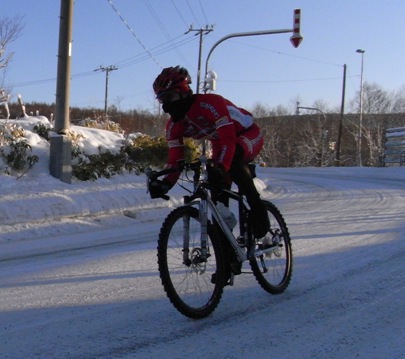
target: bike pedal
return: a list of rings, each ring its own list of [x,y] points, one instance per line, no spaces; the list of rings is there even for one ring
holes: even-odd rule
[[[238,241],[239,246],[243,248],[246,247],[245,240],[246,239],[242,236],[238,236],[237,239],[237,243]]]
[[[234,284],[234,278],[235,274],[231,272],[230,277],[226,284],[224,285],[228,286],[226,285],[233,286]]]

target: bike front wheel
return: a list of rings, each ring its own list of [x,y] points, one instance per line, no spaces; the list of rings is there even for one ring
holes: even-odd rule
[[[199,220],[199,212],[196,208],[189,206],[183,206],[172,211],[165,220],[160,231],[157,252],[160,277],[166,293],[171,302],[177,310],[186,316],[196,319],[204,318],[211,314],[219,303],[222,296],[224,283],[224,262],[221,242],[215,234],[212,224],[208,221],[208,233],[206,247],[202,249],[201,232],[201,224]]]
[[[291,241],[288,229],[283,217],[275,205],[268,201],[263,201],[266,206],[270,222],[270,229],[266,236],[259,239],[255,239],[252,254],[249,259],[251,268],[256,279],[263,289],[272,294],[278,294],[284,292],[290,282],[292,275],[293,260],[292,253]]]

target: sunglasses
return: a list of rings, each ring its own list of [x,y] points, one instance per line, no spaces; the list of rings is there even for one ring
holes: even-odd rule
[[[181,95],[179,93],[172,91],[168,92],[164,92],[162,93],[157,96],[157,100],[161,103],[167,102],[171,102],[176,101],[181,99]]]

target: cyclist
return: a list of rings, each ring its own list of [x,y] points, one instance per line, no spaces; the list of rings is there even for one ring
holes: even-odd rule
[[[218,184],[230,188],[233,180],[245,195],[251,208],[253,221],[253,232],[256,238],[264,237],[270,226],[266,208],[260,198],[247,163],[252,161],[259,153],[263,145],[263,137],[258,126],[253,121],[253,117],[248,111],[237,107],[228,100],[216,94],[194,94],[190,87],[191,78],[186,68],[178,66],[163,69],[152,85],[158,101],[162,104],[163,111],[171,116],[166,125],[166,137],[169,148],[168,167],[175,167],[178,161],[184,158],[183,138],[208,139],[212,145],[212,160],[207,167],[209,183]],[[161,180],[157,180],[150,184],[150,193],[152,198],[162,197],[172,188],[181,174],[176,172],[167,175]],[[226,204],[227,199],[218,199]]]

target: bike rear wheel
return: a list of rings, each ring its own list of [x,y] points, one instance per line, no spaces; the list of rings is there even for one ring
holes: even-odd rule
[[[201,259],[202,250],[201,245],[201,225],[199,219],[199,212],[196,208],[189,206],[183,206],[172,211],[164,221],[159,236],[157,252],[160,277],[166,293],[171,302],[177,310],[186,316],[196,319],[204,318],[211,314],[219,303],[223,292],[224,280],[224,261],[221,243],[214,234],[212,225],[208,221],[207,259]]]
[[[272,294],[278,294],[284,292],[290,282],[292,275],[293,258],[292,253],[291,241],[287,226],[280,212],[275,205],[268,201],[263,201],[266,206],[270,222],[270,229],[265,237],[255,240],[254,254],[249,259],[251,268],[256,279],[263,289]]]

